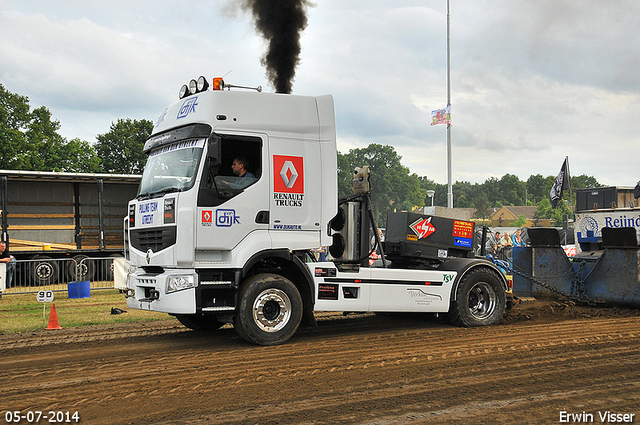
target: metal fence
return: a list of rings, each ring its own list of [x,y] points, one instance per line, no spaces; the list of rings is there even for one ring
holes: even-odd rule
[[[42,290],[67,291],[67,283],[72,282],[90,281],[90,290],[97,289],[105,289],[114,288],[114,260],[118,257],[99,257],[91,258],[83,256],[78,256],[74,258],[56,259],[46,258],[16,261],[11,282],[6,281],[7,288],[3,294],[12,294],[37,292]]]

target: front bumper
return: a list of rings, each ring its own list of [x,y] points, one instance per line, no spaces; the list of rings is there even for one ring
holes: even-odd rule
[[[165,270],[159,274],[146,272],[142,269],[136,269],[128,274],[126,291],[127,305],[130,308],[168,313],[171,314],[196,314],[196,288],[193,287],[171,292],[167,292],[167,284],[170,278],[181,276],[192,276],[194,285],[198,286],[198,277],[195,270],[183,269]]]

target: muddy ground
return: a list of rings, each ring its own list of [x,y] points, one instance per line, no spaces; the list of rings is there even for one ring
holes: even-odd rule
[[[0,336],[1,424],[8,411],[78,412],[82,424],[341,424],[540,424],[577,423],[577,415],[591,415],[592,423],[602,423],[600,416],[609,412],[626,415],[635,423],[640,423],[640,311],[636,309],[580,306],[567,301],[527,301],[496,326],[468,329],[453,327],[434,317],[318,314],[319,328],[303,328],[285,345],[273,347],[248,346],[229,326],[206,335],[185,329],[175,320],[104,327],[73,328]]]

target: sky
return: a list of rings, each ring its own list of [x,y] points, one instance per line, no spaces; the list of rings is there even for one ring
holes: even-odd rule
[[[478,183],[512,173],[525,182],[531,175],[556,176],[568,156],[571,175],[591,175],[604,185],[633,187],[640,178],[640,2],[617,0],[450,0],[451,32],[452,180]],[[273,92],[261,62],[267,44],[256,31],[252,16],[233,0],[148,1],[0,0],[0,82],[8,91],[28,97],[32,108],[45,106],[61,124],[60,135],[95,142],[96,135],[105,134],[118,119],[156,120],[164,107],[178,99],[179,88],[193,78],[223,76],[227,84],[264,87],[264,91]],[[447,183],[447,125],[431,125],[431,111],[447,106],[447,0],[317,0],[307,9],[308,25],[302,34],[300,59],[293,84],[293,95],[334,95],[338,149],[342,153],[374,143],[393,146],[411,172],[443,184]]]

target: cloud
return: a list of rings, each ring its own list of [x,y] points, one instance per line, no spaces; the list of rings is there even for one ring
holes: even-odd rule
[[[243,41],[242,34],[226,43],[219,42],[217,37],[198,37],[196,32],[174,24],[170,33],[163,29],[174,21],[159,21],[148,16],[145,24],[125,26],[118,15],[110,17],[119,24],[110,26],[111,19],[105,17],[90,19],[85,16],[97,13],[89,8],[87,14],[69,17],[62,17],[51,14],[16,12],[0,12],[0,35],[4,39],[0,46],[0,76],[8,90],[29,96],[32,108],[43,105],[52,110],[55,119],[59,119],[68,138],[79,137],[91,140],[95,134],[107,132],[110,124],[120,118],[155,119],[165,105],[176,100],[181,85],[207,71],[219,75],[231,71],[229,67],[241,60],[227,62],[226,58],[235,54],[241,59],[246,58],[236,53]],[[101,125],[88,134],[72,135],[67,130],[86,127],[79,123],[80,117]],[[231,34],[239,32],[230,26],[214,27],[211,33],[226,31]],[[252,40],[242,47],[258,51],[259,42]],[[190,26],[189,19],[178,20]],[[255,70],[260,71],[258,59]]]
[[[453,179],[477,182],[511,173],[525,180],[532,174],[556,175],[565,156],[570,157],[571,173],[592,175],[603,184],[631,185],[636,183],[640,105],[640,37],[640,3],[624,0],[609,4],[595,1],[462,0],[451,4],[451,72],[453,115]],[[167,104],[176,100],[179,87],[199,75],[224,77],[228,83],[269,88],[260,60],[267,46],[255,32],[251,15],[236,8],[237,1],[212,2],[200,0],[184,2],[117,1],[106,4],[60,0],[13,2],[0,1],[0,79],[8,90],[30,97],[32,106],[46,106],[61,123],[64,137],[89,139],[108,131],[110,124],[120,118],[155,119]],[[334,94],[339,148],[341,152],[375,143],[392,145],[412,172],[446,183],[446,127],[430,125],[430,111],[446,106],[446,4],[411,0],[324,0],[308,10],[308,25],[302,34],[300,60],[293,85],[293,93],[309,95]]]

